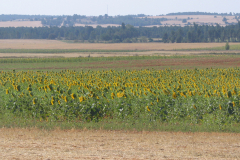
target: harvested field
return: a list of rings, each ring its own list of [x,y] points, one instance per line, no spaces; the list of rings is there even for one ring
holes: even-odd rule
[[[220,47],[225,46],[225,43],[112,43],[108,44],[104,43],[66,43],[61,41],[53,40],[15,40],[11,40],[7,39],[9,40],[0,40],[0,49],[77,49],[98,50],[148,50],[152,51],[157,50],[175,50],[184,49],[205,48]],[[240,44],[240,43],[229,43],[230,45],[234,44],[235,45]]]
[[[188,23],[182,23],[182,20],[185,19],[190,23],[193,24],[195,22],[196,24],[203,25],[215,25],[217,23],[222,26],[226,26],[226,24],[222,21],[224,17],[225,17],[229,20],[226,21],[229,23],[237,23],[237,19],[236,21],[235,16],[222,16],[218,15],[215,18],[214,15],[166,15],[168,16],[164,15],[166,16],[150,16],[147,18],[165,18],[169,19],[166,21],[162,21],[162,26],[166,26],[177,25],[184,26]]]
[[[42,27],[42,25],[41,21],[8,21],[2,22],[2,20],[0,23],[0,27],[34,27],[32,28],[37,27]]]
[[[86,130],[59,130],[49,131],[33,129],[10,129],[2,128],[0,131],[0,154],[3,159],[240,159],[240,134],[228,133],[192,133],[170,132],[144,132],[124,131],[106,131],[100,130],[96,131]]]

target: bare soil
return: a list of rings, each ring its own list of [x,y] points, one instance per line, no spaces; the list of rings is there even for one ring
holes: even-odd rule
[[[209,58],[203,57],[198,57],[196,58],[187,59],[183,58],[179,59],[178,58],[166,59],[162,59],[142,60],[123,60],[117,61],[97,62],[89,62],[85,63],[85,66],[76,66],[71,69],[80,69],[78,68],[85,69],[101,69],[101,68],[106,69],[115,68],[113,69],[130,68],[140,69],[145,68],[152,68],[163,69],[167,68],[178,69],[184,69],[189,68],[187,69],[200,68],[217,68],[215,67],[221,68],[236,67],[240,67],[240,58],[232,57],[233,58],[225,57],[213,57]],[[56,68],[59,69],[70,69],[68,68]]]
[[[240,159],[240,134],[228,133],[193,133],[171,132],[148,132],[118,131],[90,130],[59,130],[49,131],[34,129],[10,129],[2,128],[0,131],[0,151],[1,159],[58,159],[140,159]]]

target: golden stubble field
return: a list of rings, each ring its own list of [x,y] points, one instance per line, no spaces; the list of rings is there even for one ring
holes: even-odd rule
[[[6,39],[8,40],[0,40],[0,49],[72,49],[95,50],[113,50],[113,52],[89,52],[67,53],[0,53],[0,58],[23,57],[81,57],[85,57],[89,56],[94,57],[99,57],[122,56],[138,56],[159,55],[185,55],[207,53],[233,53],[237,52],[233,50],[228,51],[224,51],[218,50],[214,51],[204,50],[205,48],[220,47],[225,46],[225,43],[68,43],[56,40],[30,40],[26,39],[22,40],[12,40]],[[180,49],[194,49],[198,47],[198,50],[181,51]],[[114,50],[126,50],[125,52],[114,52]],[[236,45],[240,43],[230,43],[230,45]],[[128,52],[127,50],[134,50],[134,52]]]
[[[193,133],[171,132],[153,132],[115,131],[93,130],[58,130],[50,131],[35,129],[10,129],[2,128],[0,131],[0,151],[1,159],[62,159],[66,160],[75,159],[217,159],[240,159],[240,134],[228,133]]]
[[[55,40],[18,40],[11,40],[7,39],[9,40],[0,40],[0,49],[53,49],[79,49],[100,50],[152,50],[150,51],[159,50],[169,50],[184,49],[203,48],[220,47],[225,45],[225,43],[66,43],[61,41]],[[233,43],[236,44],[240,44],[240,43]]]
[[[172,26],[176,25],[185,26],[188,22],[192,24],[195,23],[201,25],[216,25],[216,23],[220,25],[221,26],[226,26],[225,22],[222,21],[224,17],[227,18],[227,22],[230,23],[235,23],[239,22],[235,19],[235,16],[224,16],[216,15],[218,16],[210,15],[166,15],[162,16],[150,16],[147,18],[165,18],[169,20],[165,21],[161,21],[162,25],[161,26]],[[182,23],[182,20],[185,19],[187,20],[187,23]]]

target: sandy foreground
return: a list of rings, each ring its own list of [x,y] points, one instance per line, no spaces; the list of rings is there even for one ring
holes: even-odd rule
[[[45,159],[43,160],[51,159],[240,159],[240,134],[222,133],[191,133],[169,132],[138,132],[128,131],[78,130],[66,130],[68,131],[58,130],[50,131],[34,129],[10,129],[2,128],[0,131],[0,151],[1,159]]]

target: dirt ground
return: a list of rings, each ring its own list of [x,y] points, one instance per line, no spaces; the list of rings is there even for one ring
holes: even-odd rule
[[[61,130],[49,131],[34,129],[10,129],[2,128],[0,131],[0,151],[1,159],[49,159],[97,159],[240,159],[240,134],[228,133],[198,133],[164,132],[155,132],[111,131],[106,131],[100,130],[96,131],[84,130],[71,130],[65,131]]]

